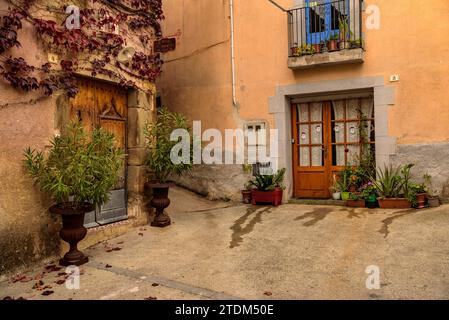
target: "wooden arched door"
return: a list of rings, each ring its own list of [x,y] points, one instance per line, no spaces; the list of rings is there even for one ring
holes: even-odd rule
[[[70,103],[70,119],[77,119],[82,122],[86,130],[90,131],[94,128],[101,127],[115,135],[117,146],[121,148],[126,154],[127,146],[127,90],[108,83],[84,78],[78,78],[78,84],[80,91]],[[128,218],[127,211],[127,197],[126,184],[127,168],[126,163],[124,163],[119,180],[114,188],[111,192],[110,201],[101,207],[86,215],[85,225],[88,227],[93,227],[123,220]]]

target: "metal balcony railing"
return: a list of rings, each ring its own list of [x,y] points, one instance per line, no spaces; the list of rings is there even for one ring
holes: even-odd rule
[[[363,48],[362,29],[362,16],[363,0],[305,0],[305,7],[293,9],[288,11],[289,34],[289,56],[294,57],[344,50],[359,48]]]

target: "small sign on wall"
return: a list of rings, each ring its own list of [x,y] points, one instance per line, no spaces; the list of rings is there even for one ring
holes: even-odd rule
[[[163,38],[165,39],[158,40],[154,42],[154,51],[158,53],[165,53],[170,51],[174,51],[176,48],[176,38]]]

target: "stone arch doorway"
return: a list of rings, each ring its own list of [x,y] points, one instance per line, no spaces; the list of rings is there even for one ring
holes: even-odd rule
[[[70,110],[70,120],[76,119],[82,123],[88,133],[95,128],[102,128],[108,132],[113,133],[116,139],[116,146],[121,149],[126,154],[128,153],[127,132],[128,113],[127,98],[127,90],[112,84],[87,78],[78,78],[78,83],[79,93],[69,102]],[[127,208],[127,167],[126,162],[121,170],[119,180],[110,193],[110,201],[92,212],[86,214],[85,227],[94,227],[128,219]]]
[[[59,131],[73,118],[81,119],[88,130],[94,126],[100,126],[116,135],[118,146],[126,150],[126,161],[119,182],[116,186],[111,202],[104,206],[100,212],[93,212],[86,216],[86,227],[93,228],[122,221],[133,224],[140,225],[148,222],[149,217],[144,192],[144,184],[146,177],[146,151],[144,131],[144,126],[156,120],[155,96],[137,89],[126,89],[113,82],[83,75],[79,75],[78,79],[79,93],[75,98],[69,98],[64,95],[59,97],[56,102],[55,129]]]

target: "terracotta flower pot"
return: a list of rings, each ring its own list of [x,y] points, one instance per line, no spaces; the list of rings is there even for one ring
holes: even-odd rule
[[[346,205],[347,207],[358,208],[364,208],[365,206],[365,200],[355,200],[349,199],[348,201],[347,199]]]
[[[440,205],[440,201],[439,197],[428,197],[428,203],[429,207],[433,208],[441,206]]]
[[[248,190],[242,190],[242,200],[244,204],[251,204],[252,202],[252,191]]]
[[[338,51],[339,49],[338,44],[338,40],[329,40],[327,43],[328,51],[332,52],[333,51]]]
[[[417,204],[417,209],[422,209],[426,207],[427,201],[427,194],[425,193],[421,194],[417,194],[417,200],[418,206]]]
[[[378,198],[378,200],[380,208],[387,209],[406,209],[411,208],[411,204],[407,199],[403,198],[392,198],[388,199]]]
[[[291,56],[297,56],[297,53],[298,47],[292,47],[291,50]]]
[[[164,211],[170,204],[170,199],[168,198],[169,190],[170,185],[168,184],[150,183],[146,185],[151,188],[153,195],[152,199],[150,203],[151,206],[156,209],[156,216],[150,226],[156,227],[160,227],[161,228],[169,226],[171,223],[171,219]]]
[[[255,205],[259,203],[270,203],[274,205],[274,206],[278,206],[283,203],[282,202],[283,193],[282,189],[278,188],[274,191],[268,191],[266,192],[254,190],[252,192],[252,204]]]
[[[94,210],[94,206],[88,203],[85,204],[78,208],[74,208],[73,204],[69,203],[63,203],[51,207],[49,211],[62,216],[62,222],[63,226],[59,233],[61,238],[70,245],[70,249],[59,262],[61,266],[67,266],[74,265],[79,266],[88,262],[88,257],[78,250],[77,246],[80,241],[84,239],[87,233],[87,229],[84,226],[84,222],[85,214]]]
[[[321,44],[313,44],[312,47],[313,47],[316,54],[321,53],[322,47],[321,49]]]

